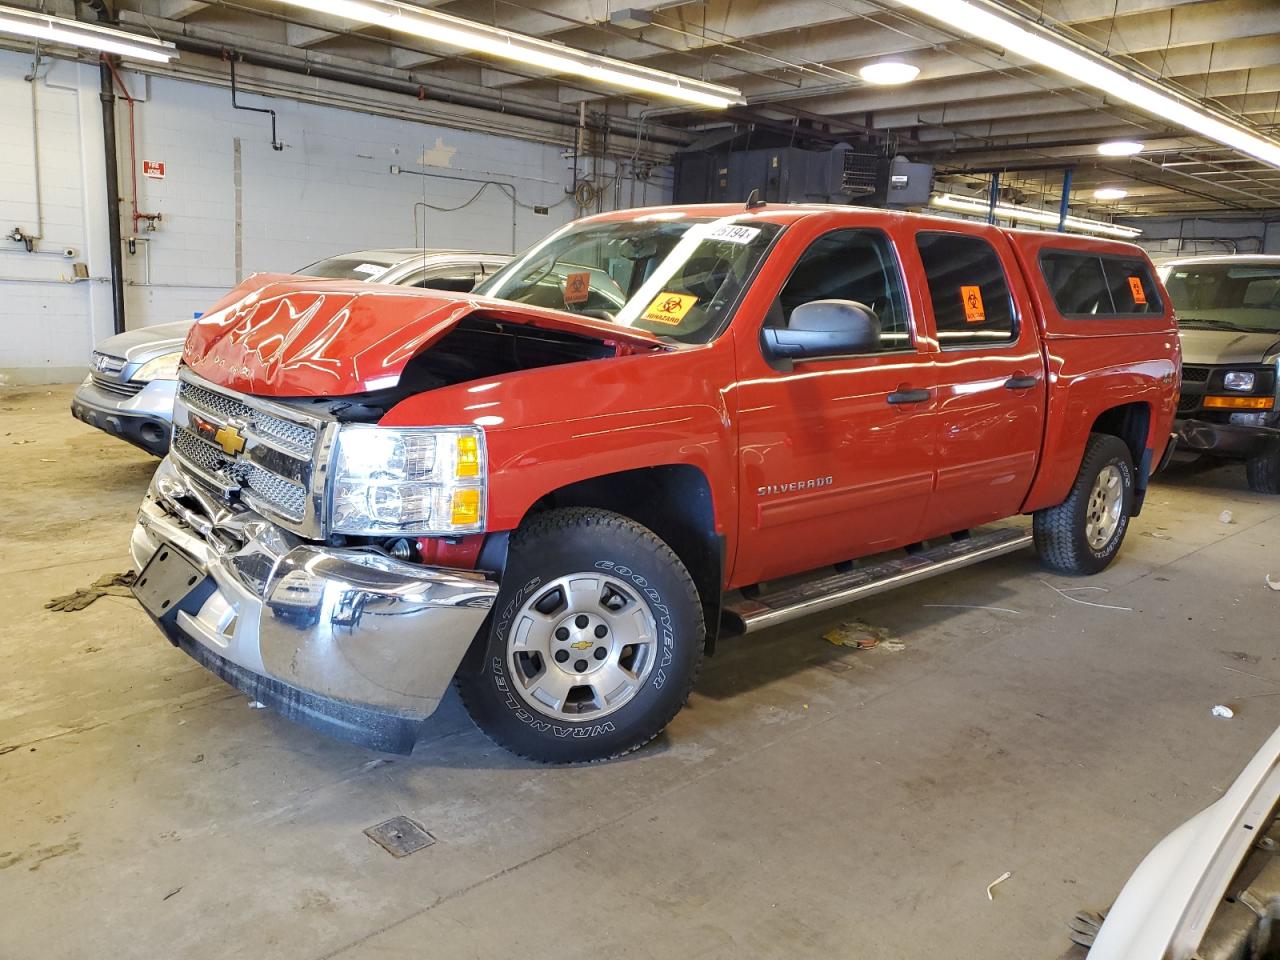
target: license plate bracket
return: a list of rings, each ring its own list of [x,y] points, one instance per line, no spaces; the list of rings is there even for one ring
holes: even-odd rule
[[[176,612],[191,593],[198,589],[207,576],[183,554],[169,545],[162,545],[147,563],[139,575],[133,587],[134,594],[141,604],[154,618],[161,619]]]

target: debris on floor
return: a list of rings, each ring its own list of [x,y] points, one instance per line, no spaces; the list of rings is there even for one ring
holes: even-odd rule
[[[1006,871],[990,883],[986,888],[986,894],[989,901],[994,901],[993,891],[996,886],[1008,880],[1012,877],[1012,872]]]
[[[248,707],[251,709],[265,709],[265,704],[257,700],[253,700],[248,703]]]
[[[1106,917],[1106,911],[1097,912],[1084,910],[1077,913],[1069,923],[1069,938],[1073,943],[1086,948],[1091,947]]]
[[[862,649],[870,649],[891,640],[891,636],[885,628],[873,626],[858,620],[844,622],[823,634],[821,638],[834,645]]]
[[[1127,612],[1133,612],[1133,608],[1115,605],[1098,603],[1082,599],[1071,594],[1094,591],[1108,594],[1109,588],[1094,586],[1087,586],[1060,588],[1041,579],[1040,582],[1066,599],[1076,603],[1096,608]]]
[[[400,859],[433,844],[437,841],[422,825],[405,816],[398,816],[366,829],[362,832],[393,856]]]
[[[1224,510],[1220,513],[1219,518],[1220,522],[1224,524],[1230,524],[1234,523],[1233,513],[1229,510]]]
[[[105,575],[97,579],[90,587],[79,589],[70,594],[53,598],[45,604],[45,608],[58,612],[68,612],[81,610],[95,602],[99,597],[107,595],[132,597],[131,586],[136,578],[136,573],[130,572]]]
[[[1264,578],[1266,584],[1271,590],[1280,592],[1280,581],[1274,580],[1268,572]]]
[[[1170,535],[1156,531],[1143,531],[1141,535],[1144,536],[1159,540],[1169,540],[1171,539]]]
[[[1234,712],[1230,707],[1223,705],[1216,705],[1211,709],[1211,714],[1216,717],[1227,719],[1230,719],[1234,717]]]

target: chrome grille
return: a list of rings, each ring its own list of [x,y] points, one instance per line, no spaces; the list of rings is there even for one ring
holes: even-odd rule
[[[92,354],[91,365],[93,373],[105,374],[109,376],[115,376],[121,373],[126,365],[125,359],[96,351]]]
[[[93,385],[102,391],[123,397],[133,397],[143,389],[144,384],[127,381],[122,381],[110,379],[95,372],[91,374]]]
[[[243,470],[242,482],[247,486],[260,498],[266,501],[272,508],[296,521],[302,520],[305,514],[306,498],[306,490],[302,486],[275,475],[256,465],[249,464],[233,468],[234,473],[240,474]]]
[[[172,440],[172,448],[183,459],[208,473],[215,475],[225,468],[229,462],[219,449],[213,447],[186,428],[176,428]]]
[[[312,496],[315,462],[326,459],[330,434],[323,419],[298,412],[283,404],[225,391],[184,370],[175,407],[172,452],[178,463],[186,466],[193,479],[232,504],[238,499],[256,511],[271,516],[296,533],[314,537],[324,536],[318,496]]]
[[[318,436],[314,429],[269,414],[233,397],[206,389],[184,381],[180,389],[180,396],[188,406],[212,415],[245,421],[255,427],[257,432],[268,440],[293,452],[310,456]]]

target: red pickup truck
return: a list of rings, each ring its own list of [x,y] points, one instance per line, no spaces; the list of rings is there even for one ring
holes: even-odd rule
[[[500,745],[540,761],[594,761],[634,750],[658,734],[687,700],[699,662],[723,629],[751,631],[1030,545],[1059,573],[1094,573],[1112,561],[1168,443],[1179,387],[1179,341],[1170,304],[1142,250],[1123,243],[867,209],[773,204],[638,209],[584,219],[555,232],[469,295],[261,276],[234,291],[196,324],[186,344],[171,447],[141,508],[132,543],[139,599],[170,640],[221,677],[285,715],[377,749],[406,752],[454,679],[472,716]],[[988,526],[1027,513],[1032,524]]]

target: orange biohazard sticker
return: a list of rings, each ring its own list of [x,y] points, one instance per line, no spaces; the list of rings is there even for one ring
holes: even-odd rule
[[[584,303],[588,301],[590,293],[590,284],[591,276],[588,271],[570,273],[565,277],[563,298],[566,305]]]
[[[1147,300],[1141,279],[1139,276],[1129,276],[1128,281],[1131,291],[1133,300],[1136,305],[1147,305]]]
[[[663,292],[658,295],[650,304],[643,314],[641,319],[648,322],[665,325],[676,326],[680,324],[699,299],[694,295]]]
[[[985,323],[985,311],[982,299],[980,287],[976,285],[961,285],[960,291],[966,323]]]

